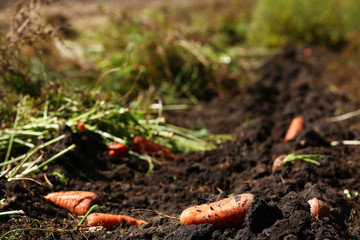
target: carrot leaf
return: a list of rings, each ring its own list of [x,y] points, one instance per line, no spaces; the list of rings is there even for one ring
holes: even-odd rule
[[[301,160],[312,163],[313,164],[320,166],[321,165],[320,162],[319,162],[314,159],[318,159],[322,157],[323,157],[323,155],[317,154],[298,154],[292,153],[288,155],[282,160],[282,165],[285,165],[293,162],[296,160]]]

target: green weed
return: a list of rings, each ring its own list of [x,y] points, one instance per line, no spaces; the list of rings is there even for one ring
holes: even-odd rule
[[[61,182],[65,185],[69,184],[68,183],[68,180],[65,175],[65,174],[60,171],[62,170],[57,170],[53,172],[52,175],[58,176]]]

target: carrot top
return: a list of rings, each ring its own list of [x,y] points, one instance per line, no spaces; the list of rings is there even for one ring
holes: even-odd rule
[[[290,164],[294,164],[295,160],[301,160],[312,163],[319,166],[321,165],[320,162],[319,162],[314,159],[318,159],[322,157],[323,157],[323,155],[317,154],[298,154],[293,153],[286,155],[282,155],[280,156],[276,159],[275,160],[272,171],[274,172],[275,170],[280,168],[283,166],[289,166]],[[277,161],[279,158],[280,162]]]

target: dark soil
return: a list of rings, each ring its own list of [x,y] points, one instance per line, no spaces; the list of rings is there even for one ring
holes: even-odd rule
[[[27,214],[0,218],[2,235],[14,229],[6,237],[32,239],[208,239],[360,239],[360,206],[358,197],[349,198],[344,195],[344,190],[360,191],[360,167],[358,146],[331,146],[330,141],[356,139],[357,133],[349,130],[353,120],[329,123],[326,119],[334,115],[339,108],[356,109],[346,98],[324,90],[318,82],[322,74],[321,65],[302,59],[294,51],[289,51],[272,59],[256,72],[261,79],[247,88],[246,93],[232,99],[215,99],[202,105],[202,110],[166,112],[168,122],[190,128],[198,128],[205,126],[213,133],[234,133],[237,140],[220,145],[218,149],[204,153],[178,154],[175,160],[159,161],[151,175],[146,174],[148,166],[146,161],[129,158],[118,159],[107,157],[106,147],[98,136],[90,132],[74,132],[64,126],[58,134],[66,133],[66,138],[43,151],[45,160],[74,142],[78,147],[51,164],[46,172],[47,177],[53,186],[46,183],[43,172],[33,177],[44,184],[40,185],[30,180],[9,181],[0,178],[0,199],[6,199],[0,211],[23,209]],[[42,231],[38,229],[73,229],[80,219],[70,215],[68,211],[57,207],[43,198],[49,191],[84,190],[96,192],[103,201],[100,211],[128,215],[150,222],[142,227],[123,225],[110,230],[56,232]],[[246,215],[245,223],[238,227],[216,230],[210,224],[182,226],[178,221],[145,211],[131,211],[135,209],[148,209],[176,217],[186,208],[190,206],[215,201],[226,197],[231,193],[240,194],[245,192],[255,194],[256,200]],[[293,152],[300,154],[317,153],[324,155],[319,160],[321,166],[297,160],[293,166],[271,172],[272,162],[276,156]],[[292,141],[283,144],[284,134],[294,116],[304,116],[307,128]],[[308,200],[315,197],[322,200],[332,209],[330,217],[319,220],[311,216]],[[58,176],[51,174],[56,170],[61,170],[69,181],[67,185],[61,182]]]

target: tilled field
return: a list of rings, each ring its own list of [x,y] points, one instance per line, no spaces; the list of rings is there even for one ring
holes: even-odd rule
[[[2,211],[23,209],[27,214],[1,217],[1,234],[5,237],[31,239],[238,239],[360,239],[360,209],[358,197],[345,195],[343,190],[360,191],[358,146],[339,145],[331,146],[334,141],[357,139],[356,133],[349,130],[354,119],[335,122],[326,121],[340,109],[357,109],[346,98],[318,88],[317,80],[322,73],[318,66],[299,60],[294,52],[287,52],[272,59],[257,71],[261,79],[247,89],[246,94],[230,99],[215,99],[202,105],[202,110],[171,112],[166,113],[168,122],[186,127],[197,128],[205,125],[213,133],[231,133],[236,135],[236,140],[219,145],[218,149],[204,153],[178,154],[174,160],[159,159],[152,174],[146,174],[148,166],[146,161],[129,158],[118,159],[108,157],[106,147],[99,137],[90,132],[74,132],[64,126],[58,134],[65,133],[67,137],[44,151],[44,159],[74,143],[78,147],[50,164],[47,177],[53,186],[46,183],[43,172],[35,176],[43,185],[27,180],[10,181],[0,179],[1,192],[0,199],[6,199],[1,207]],[[53,232],[49,230],[74,228],[80,219],[42,198],[51,191],[83,190],[95,192],[102,199],[101,212],[124,214],[150,222],[139,227],[124,224],[111,230]],[[177,218],[186,207],[211,202],[225,198],[230,194],[253,193],[257,199],[249,210],[242,225],[224,229],[215,229],[209,224],[181,226],[179,221],[149,212],[131,210],[148,209]],[[277,155],[294,153],[299,154],[321,154],[320,166],[297,159],[291,166],[272,172],[272,164]],[[291,120],[298,115],[305,119],[305,129],[292,141],[284,144],[283,139]],[[307,201],[315,197],[324,201],[330,208],[330,216],[320,220],[310,215],[310,207]],[[49,174],[59,168],[69,180],[67,185],[61,182],[59,177]]]

